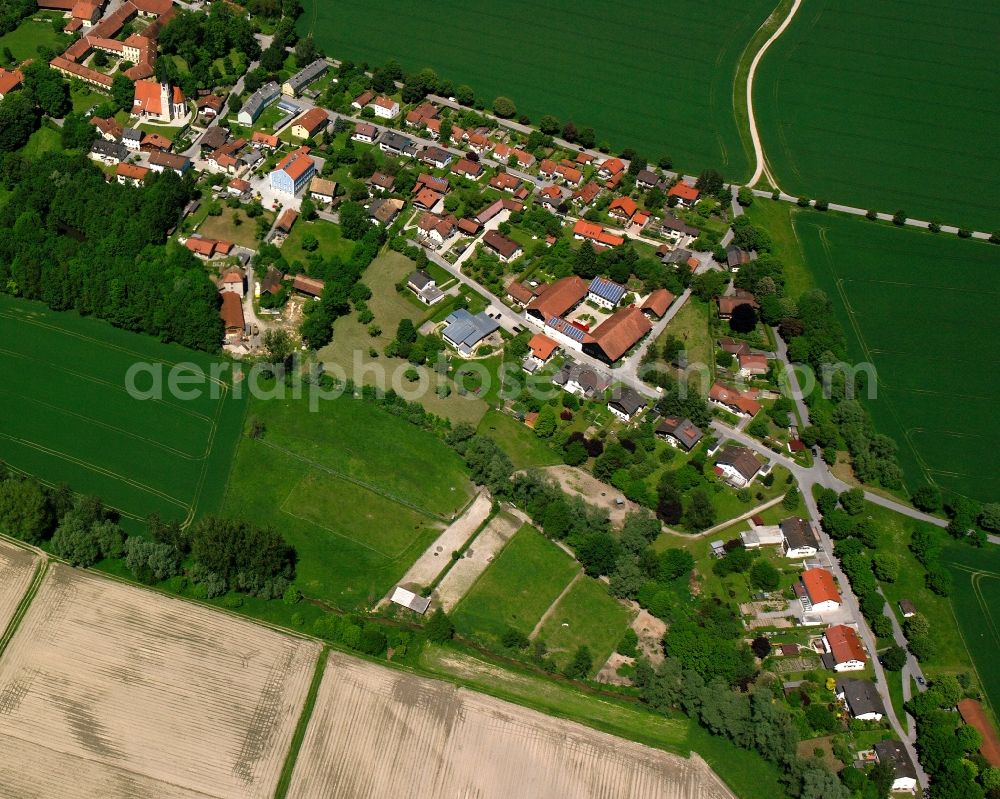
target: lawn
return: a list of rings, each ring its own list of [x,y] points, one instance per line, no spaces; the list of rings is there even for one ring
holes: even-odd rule
[[[467,636],[486,636],[498,639],[509,627],[528,635],[580,568],[574,558],[527,525],[514,535],[453,611],[453,622],[460,633]]]
[[[10,465],[53,485],[64,482],[78,492],[99,496],[131,523],[141,523],[151,513],[188,522],[203,514],[218,511],[246,404],[232,396],[228,383],[203,383],[201,398],[181,400],[164,391],[161,398],[140,400],[128,394],[126,374],[135,363],[145,363],[163,371],[164,382],[172,364],[187,361],[207,370],[214,360],[208,356],[117,329],[100,321],[49,311],[39,304],[0,295],[0,337],[4,342],[0,357],[5,371],[18,377],[0,388],[2,459]],[[138,387],[147,388],[149,377],[137,379]]]
[[[80,113],[84,113],[90,109],[104,102],[108,99],[106,95],[100,93],[93,89],[87,84],[81,81],[74,84],[71,83],[71,99],[73,110]]]
[[[701,381],[704,385],[696,386],[701,393],[707,393],[712,383],[711,377],[714,373],[714,346],[709,325],[712,311],[710,305],[692,296],[667,325],[655,345],[660,353],[668,335],[684,341],[690,381]]]
[[[910,491],[929,481],[945,491],[988,501],[1000,495],[1000,480],[995,454],[1000,448],[1000,432],[994,424],[993,398],[1000,392],[1000,358],[994,342],[995,305],[999,294],[995,279],[1000,263],[1000,249],[985,243],[905,229],[840,215],[800,210],[792,221],[817,285],[833,298],[836,312],[847,334],[849,359],[855,364],[874,364],[878,372],[877,397],[866,400],[878,430],[892,437],[899,446],[899,459]]]
[[[48,152],[57,152],[62,150],[61,136],[59,130],[49,126],[50,123],[43,125],[33,132],[20,152],[26,158],[34,160]],[[97,166],[103,166],[99,162]]]
[[[533,431],[511,416],[491,409],[480,421],[478,433],[494,438],[511,459],[516,469],[553,465],[563,462],[557,453],[544,441],[536,436]]]
[[[203,222],[198,227],[197,231],[202,237],[225,240],[247,248],[256,250],[260,243],[256,235],[257,227],[255,219],[250,219],[242,209],[233,209],[224,204],[220,216],[206,216]],[[237,217],[241,223],[236,224]]]
[[[689,172],[712,166],[734,180],[750,176],[750,157],[739,134],[733,102],[733,85],[737,64],[748,41],[774,8],[774,0],[725,0],[711,5],[683,0],[630,7],[628,15],[611,15],[606,4],[594,2],[537,4],[526,0],[493,1],[478,5],[474,15],[462,0],[444,0],[430,16],[420,0],[405,0],[392,6],[396,25],[386,26],[383,6],[359,0],[326,3],[313,1],[299,19],[299,33],[314,32],[318,46],[334,57],[377,65],[396,58],[407,72],[430,66],[455,85],[468,84],[488,106],[497,95],[509,96],[535,122],[547,113],[595,130],[598,143],[606,139],[614,150],[632,146],[654,161],[667,154]],[[683,58],[669,55],[677,46],[683,48]],[[622,76],[644,74],[644,80],[626,80]],[[496,35],[500,31],[517,32],[511,36]]]
[[[296,585],[308,596],[347,610],[372,604],[392,587],[439,533],[443,526],[469,502],[472,490],[460,458],[435,436],[362,400],[343,397],[320,402],[317,412],[310,412],[308,399],[252,399],[249,416],[265,425],[263,439],[242,438],[227,490],[225,506],[226,513],[278,528],[298,552]]]
[[[32,18],[27,18],[14,30],[0,37],[0,54],[6,48],[10,49],[15,59],[19,61],[39,58],[37,48],[41,46],[49,48],[56,53],[63,52],[70,40],[69,36],[60,33],[56,33],[50,21],[36,21]]]
[[[471,394],[461,396],[451,379],[436,374],[428,366],[414,367],[402,358],[386,358],[383,353],[384,349],[394,338],[400,321],[408,317],[417,328],[440,304],[427,309],[409,291],[397,292],[395,286],[414,270],[415,264],[400,253],[389,251],[376,258],[362,276],[362,280],[373,292],[368,304],[374,315],[374,323],[380,332],[372,337],[368,325],[362,325],[355,314],[341,317],[335,322],[332,342],[318,352],[319,358],[332,371],[340,370],[359,384],[379,385],[386,390],[393,388],[408,399],[418,401],[430,412],[456,423],[465,422],[476,425],[488,409],[486,402]],[[439,380],[450,387],[451,393],[446,397],[439,396],[434,389]],[[421,375],[420,381],[411,383],[403,376],[412,369]]]
[[[996,678],[1000,667],[1000,619],[997,614],[1000,609],[1000,550],[990,544],[983,550],[955,542],[942,553],[941,559],[948,567],[954,578],[951,600],[954,610],[953,625],[956,621],[962,637],[971,654],[980,683],[993,712],[994,721],[1000,713],[1000,681]]]
[[[761,63],[755,82],[755,112],[767,157],[783,190],[891,213],[902,207],[910,215],[990,231],[1000,226],[992,191],[1000,180],[1000,145],[994,132],[1000,120],[996,102],[995,44],[1000,36],[1000,13],[976,0],[950,2],[946,19],[937,5],[916,3],[874,4],[860,0],[821,0],[804,5]]]
[[[794,217],[800,212],[798,206],[784,202],[755,198],[753,204],[745,209],[745,214],[753,224],[765,229],[774,243],[774,251],[784,266],[785,286],[785,295],[796,298],[806,291],[814,288],[814,280],[807,264],[793,222]]]
[[[592,674],[596,674],[603,666],[620,641],[635,614],[632,610],[611,596],[605,584],[584,576],[576,582],[558,603],[538,634],[538,638],[544,642],[560,668],[565,667],[582,644],[589,649],[593,659]]]
[[[282,246],[282,254],[290,264],[299,259],[304,265],[309,254],[302,246],[303,239],[306,234],[310,234],[315,237],[319,245],[315,252],[327,260],[334,255],[338,255],[345,260],[349,259],[353,250],[355,242],[343,238],[340,226],[324,220],[318,219],[307,223],[301,217],[293,227],[291,234],[287,237]]]

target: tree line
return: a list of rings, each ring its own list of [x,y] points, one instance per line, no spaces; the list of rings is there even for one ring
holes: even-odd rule
[[[0,162],[0,185],[13,192],[0,211],[0,291],[44,303],[54,310],[71,310],[101,318],[118,327],[203,351],[217,351],[222,338],[218,292],[200,263],[186,249],[164,242],[194,192],[192,183],[168,170],[150,178],[143,192],[105,181],[103,173],[84,156],[58,153],[33,162],[10,154]]]
[[[207,599],[233,591],[269,599],[285,595],[295,574],[296,552],[273,528],[259,527],[244,520],[207,516],[188,528],[154,515],[147,520],[148,535],[127,535],[120,523],[120,515],[96,497],[75,494],[66,484],[51,489],[32,477],[19,474],[0,462],[0,531],[48,550],[75,566],[90,567],[103,560],[121,560],[138,581],[151,584],[184,575],[194,586],[193,595]]]

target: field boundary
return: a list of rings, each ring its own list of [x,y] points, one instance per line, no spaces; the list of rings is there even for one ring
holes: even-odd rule
[[[35,569],[32,580],[21,599],[0,639],[0,658],[6,650],[28,612],[33,601],[45,579],[50,565],[50,560],[46,557],[40,560]]]
[[[325,644],[320,651],[306,697],[290,743],[274,795],[274,799],[286,799],[287,795],[305,736],[314,711],[319,691],[329,659],[331,648]]]

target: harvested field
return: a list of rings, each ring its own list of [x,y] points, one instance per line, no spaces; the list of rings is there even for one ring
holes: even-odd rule
[[[518,530],[523,522],[511,514],[501,513],[492,519],[488,526],[481,532],[462,558],[457,561],[436,589],[435,596],[441,607],[448,613],[454,607],[472,586],[506,543]]]
[[[307,692],[319,646],[203,608],[54,564],[0,663],[0,781],[6,797],[120,797],[124,799],[271,798]]]
[[[444,683],[398,672],[333,653],[330,658],[288,792],[289,799],[345,799],[394,796],[449,799],[462,796],[486,799],[525,796],[543,798],[627,796],[631,799],[727,798],[734,796],[699,758],[686,759]]]
[[[32,552],[0,541],[0,637],[6,629],[20,602],[32,581],[38,559]]]

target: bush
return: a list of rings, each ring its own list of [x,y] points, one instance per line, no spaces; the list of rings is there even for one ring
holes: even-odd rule
[[[616,649],[619,654],[628,657],[636,657],[638,653],[638,637],[636,632],[632,628],[628,628],[625,632]]]
[[[563,674],[567,677],[573,679],[586,679],[589,675],[593,666],[592,656],[589,650],[585,645],[581,645],[577,650],[572,661],[563,669]]]
[[[753,586],[765,591],[772,591],[778,588],[780,581],[780,573],[772,564],[765,560],[759,560],[750,568],[750,579]]]

